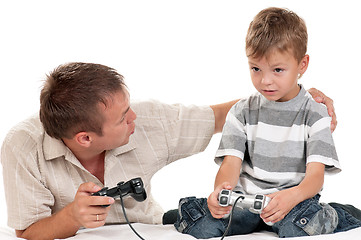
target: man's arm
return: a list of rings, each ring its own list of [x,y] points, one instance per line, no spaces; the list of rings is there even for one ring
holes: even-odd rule
[[[214,113],[215,119],[215,129],[214,133],[218,133],[222,131],[225,121],[227,114],[230,109],[235,103],[239,101],[240,100],[235,100],[229,102],[210,106],[212,109]],[[333,103],[333,100],[320,91],[314,88],[312,88],[308,90],[308,91],[317,102],[325,104],[327,108],[328,112],[328,113],[332,118],[331,125],[330,127],[332,132],[335,130],[337,123],[335,111]]]
[[[60,239],[69,237],[74,235],[80,227],[93,228],[104,225],[110,207],[101,207],[101,205],[106,205],[114,203],[114,199],[110,197],[95,196],[90,196],[90,194],[100,190],[101,188],[93,183],[89,182],[90,183],[85,183],[80,186],[75,197],[74,201],[52,216],[42,219],[34,223],[24,230],[16,230],[16,236],[27,239]]]
[[[215,119],[215,128],[214,133],[218,133],[222,131],[225,121],[227,115],[230,109],[233,105],[239,101],[240,100],[235,100],[229,102],[210,106],[212,109],[214,113]]]

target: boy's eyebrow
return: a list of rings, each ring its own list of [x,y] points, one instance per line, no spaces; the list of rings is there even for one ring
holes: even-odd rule
[[[250,61],[247,62],[250,64],[256,65],[254,62]]]

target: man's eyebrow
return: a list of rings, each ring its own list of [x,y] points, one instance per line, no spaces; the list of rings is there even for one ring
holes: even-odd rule
[[[130,109],[130,106],[128,106],[128,107],[122,115],[122,117],[120,121],[121,123],[124,119],[126,114]]]

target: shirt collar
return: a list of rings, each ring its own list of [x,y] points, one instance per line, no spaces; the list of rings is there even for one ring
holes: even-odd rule
[[[47,134],[45,133],[43,144],[43,149],[45,160],[52,160],[60,157],[67,156],[72,153],[68,147],[60,140],[51,137]],[[116,156],[130,151],[136,148],[136,141],[134,135],[132,135],[129,140],[127,144],[111,150],[109,150],[107,154],[110,154]]]

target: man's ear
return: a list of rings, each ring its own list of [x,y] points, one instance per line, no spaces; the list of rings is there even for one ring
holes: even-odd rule
[[[83,147],[89,147],[91,145],[92,141],[92,137],[86,132],[80,132],[78,133],[74,136],[74,138],[75,142],[82,146]]]

